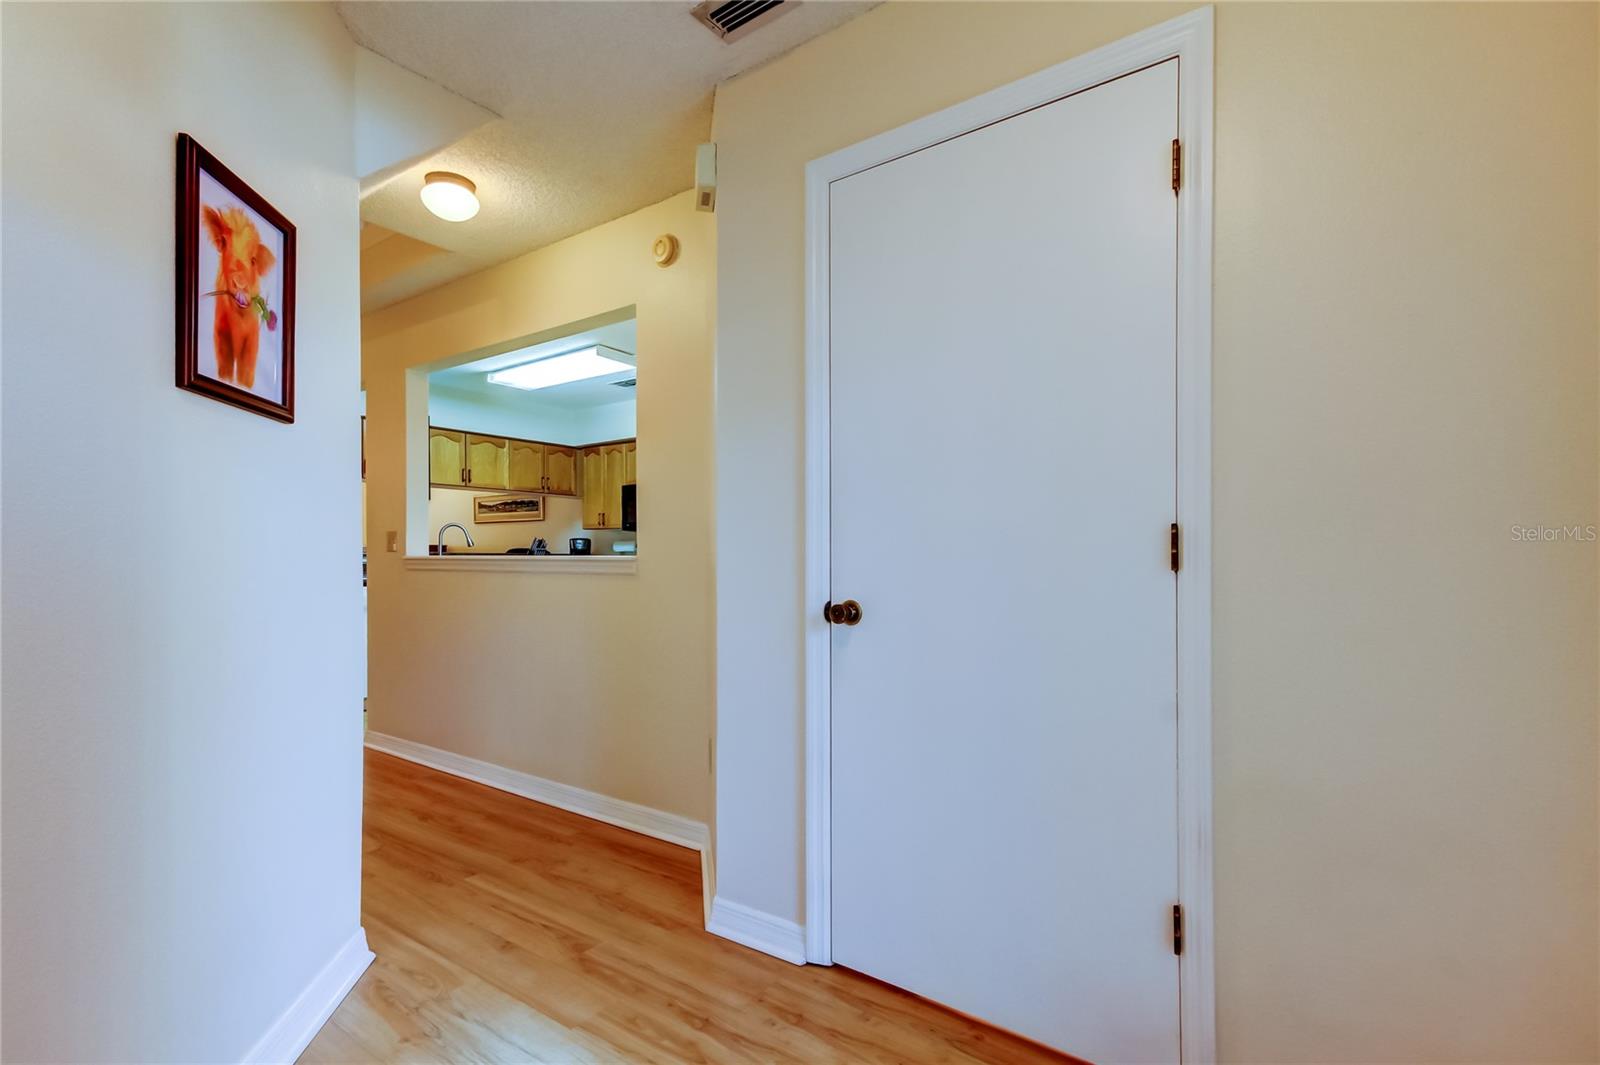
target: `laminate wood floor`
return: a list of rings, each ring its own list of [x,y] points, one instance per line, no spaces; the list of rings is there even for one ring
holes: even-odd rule
[[[304,1064],[362,1062],[1065,1062],[1067,1058],[840,967],[794,966],[703,931],[699,856],[694,852],[370,751],[366,755],[362,914],[376,960],[301,1057]]]

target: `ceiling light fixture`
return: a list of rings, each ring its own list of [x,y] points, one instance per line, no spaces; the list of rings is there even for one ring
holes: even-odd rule
[[[421,200],[430,212],[447,221],[458,222],[470,219],[478,213],[480,205],[475,193],[475,184],[465,177],[451,172],[434,171],[426,174],[421,192]]]
[[[634,365],[601,353],[614,350],[600,346],[592,346],[495,371],[488,374],[488,382],[524,390],[536,390],[626,371],[635,371]]]

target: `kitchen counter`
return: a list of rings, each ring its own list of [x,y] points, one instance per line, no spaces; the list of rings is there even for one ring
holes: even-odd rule
[[[586,555],[574,555],[569,552],[548,552],[536,555],[524,550],[502,550],[448,546],[444,555],[451,556],[471,555],[480,556],[499,556],[544,558],[551,557],[636,557],[617,552],[597,552]],[[429,557],[439,557],[440,553],[435,545],[429,545]]]
[[[565,554],[532,555],[528,554],[506,554],[500,551],[462,549],[448,551],[442,555],[431,553],[427,556],[405,556],[402,561],[405,569],[421,571],[482,571],[551,574],[600,573],[609,574],[637,574],[637,556],[616,554],[577,555]]]

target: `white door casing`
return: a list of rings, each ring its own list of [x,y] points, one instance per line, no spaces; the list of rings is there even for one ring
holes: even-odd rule
[[[1184,566],[1176,581],[1176,664],[1167,658],[1168,675],[1175,667],[1176,679],[1166,685],[1170,723],[1172,689],[1177,691],[1177,727],[1167,744],[1176,744],[1176,828],[1166,826],[1175,866],[1174,900],[1184,904],[1186,949],[1180,963],[1182,1060],[1206,1062],[1214,1057],[1210,883],[1210,835],[1209,458],[1211,13],[1203,9],[953,108],[814,162],[808,169],[807,554],[807,793],[807,959],[823,963],[834,961],[831,860],[840,828],[832,824],[831,802],[835,781],[831,759],[839,754],[834,744],[830,683],[836,668],[850,669],[850,652],[866,644],[875,616],[881,634],[890,628],[897,604],[881,600],[876,604],[861,589],[847,587],[836,579],[829,536],[842,516],[829,513],[837,476],[844,490],[851,492],[850,473],[830,468],[830,405],[830,320],[850,309],[830,304],[830,288],[839,282],[829,274],[830,255],[843,249],[832,247],[834,210],[850,211],[853,196],[870,208],[872,184],[886,180],[897,168],[908,173],[922,162],[903,158],[937,144],[940,148],[923,154],[930,160],[941,153],[955,158],[968,146],[944,144],[958,137],[977,146],[984,137],[1000,144],[1007,138],[1006,125],[1022,132],[1025,124],[1053,121],[1048,105],[1074,93],[1174,59],[1167,74],[1177,86],[1176,134],[1184,146],[1183,185],[1176,199],[1176,316],[1167,326],[1175,362],[1167,365],[1177,378],[1166,383],[1168,397],[1175,392],[1176,424],[1166,422],[1167,439],[1154,445],[1167,448],[1169,489],[1175,455],[1176,500],[1167,510],[1184,528]],[[1020,514],[996,517],[995,526],[1012,536],[1012,559],[976,555],[989,549],[979,541],[954,542],[927,582],[942,589],[949,625],[954,633],[970,632],[970,626],[982,626],[984,609],[1044,609],[1044,599],[1029,602],[1025,585],[1014,583],[1000,590],[1002,602],[985,602],[982,580],[1004,583],[1015,578],[1017,560],[1041,581],[1064,576],[1050,554],[1049,544],[1063,545],[1074,535],[1085,548],[1095,539],[1083,531],[1040,525],[1034,516]],[[835,593],[861,598],[868,615],[860,629],[835,635],[821,618],[820,606]],[[995,836],[980,820],[948,835],[946,850],[951,862],[983,854],[984,836]],[[929,502],[908,483],[887,491],[895,509],[904,510],[907,523],[936,512],[940,501]],[[885,419],[881,429],[886,434],[919,431],[964,432],[967,427],[945,423],[952,411],[932,412],[926,421]],[[948,490],[941,504],[968,511],[978,507],[1001,508],[1016,504],[1016,498],[987,494],[987,486],[979,486],[969,499]],[[953,943],[963,932],[949,911],[954,895],[933,902],[940,907],[925,934],[935,942]],[[1038,371],[1037,352],[1023,351],[1003,327],[995,329],[995,336],[1010,345],[1009,350],[974,353],[974,361],[1007,358]],[[993,175],[987,182],[976,152],[968,162],[967,181],[974,197],[1011,187]],[[1006,641],[969,640],[984,654],[1003,657],[1009,653]],[[946,211],[954,227],[950,246],[958,248],[962,205],[956,202]],[[990,883],[986,900],[992,904],[1007,898],[1014,886]],[[931,261],[940,257],[941,233],[928,232],[925,253]],[[1039,494],[1024,504],[1039,507],[1043,518],[1059,496]],[[1055,633],[1043,631],[1033,654],[1050,654],[1049,636],[1062,636],[1059,624]],[[1042,470],[1049,469],[1038,456],[1017,455],[1015,460]],[[935,270],[916,281],[937,290],[942,274]],[[1156,529],[1145,547],[1159,552],[1165,546]],[[985,374],[974,373],[969,386],[976,392],[985,388]],[[1073,409],[1077,420],[1092,419],[1092,405]],[[1023,802],[1031,792],[1022,786],[1006,799]],[[1115,550],[1115,541],[1103,539],[1094,543],[1097,550]],[[929,293],[945,302],[959,296],[959,291]],[[897,598],[906,599],[912,584],[895,585]],[[1156,915],[1152,915],[1151,935],[1165,935]],[[856,580],[877,579],[871,567],[856,574]],[[983,285],[983,272],[966,278],[967,285]],[[928,610],[939,597],[921,599],[917,609]],[[1001,380],[997,386],[1010,394],[1018,384]],[[961,819],[960,805],[939,812]],[[963,339],[968,346],[982,346],[976,334]],[[860,426],[865,413],[853,410],[851,421]],[[949,373],[951,366],[929,366],[931,372]],[[1091,1048],[1067,1045],[1064,1049],[1082,1054]],[[1026,282],[1026,271],[1010,279],[1010,283]],[[1138,697],[1148,702],[1155,689],[1146,689]],[[880,529],[877,535],[893,537],[895,528]],[[968,782],[952,779],[949,786],[958,790]],[[846,533],[855,541],[861,538],[861,528]],[[1117,387],[1117,380],[1086,384]],[[937,671],[939,662],[929,660],[926,670]],[[1079,769],[1092,775],[1093,766],[1085,762]],[[985,814],[994,818],[999,807],[989,806]],[[1143,495],[1138,505],[1148,510],[1149,498]],[[1161,982],[1158,977],[1143,982],[1153,988]],[[894,296],[893,284],[878,295]],[[878,468],[903,469],[892,461]],[[980,215],[989,208],[978,206],[970,214]],[[974,138],[962,136],[989,126]],[[894,557],[879,555],[877,565]],[[1020,115],[1021,123],[1002,121]],[[1063,254],[1057,272],[1070,258]],[[1081,280],[1093,284],[1093,272]],[[1048,493],[1047,485],[1040,483],[1039,493]],[[845,373],[855,373],[859,359]],[[947,330],[958,318],[942,323]],[[1167,781],[1169,804],[1173,785]],[[1007,1018],[990,1016],[1004,1025]],[[865,174],[876,167],[881,174]],[[1038,114],[1023,115],[1038,107]]]

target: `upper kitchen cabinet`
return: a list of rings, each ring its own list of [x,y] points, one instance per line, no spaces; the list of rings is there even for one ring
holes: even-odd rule
[[[510,438],[507,442],[507,469],[506,488],[513,491],[539,492],[545,489],[546,477],[546,447],[540,443]]]
[[[633,440],[587,447],[582,450],[582,475],[583,521],[585,530],[622,529],[622,486],[631,483],[635,466],[636,444]]]
[[[589,447],[581,450],[583,528],[588,529],[604,528],[604,508],[606,499],[604,454],[600,447]]]
[[[578,495],[578,450],[573,447],[523,439],[484,435],[433,426],[430,430],[430,482],[435,486],[491,489],[573,496]]]
[[[466,434],[455,430],[436,428],[430,428],[429,441],[429,470],[430,482],[435,485],[464,485],[466,481]]]
[[[637,484],[636,460],[637,450],[637,442],[631,441],[624,445],[624,467],[623,484]]]
[[[575,448],[513,438],[508,440],[508,473],[506,487],[511,490],[573,496],[577,495],[576,452]]]
[[[613,529],[621,527],[622,503],[622,491],[626,470],[626,447],[620,444],[604,446],[606,483],[605,488],[605,504],[603,518],[603,528]]]
[[[575,448],[546,445],[543,447],[544,469],[544,491],[553,494],[572,496],[577,495],[577,453]]]
[[[507,438],[469,434],[466,438],[467,464],[467,485],[476,488],[505,488],[507,477]]]

